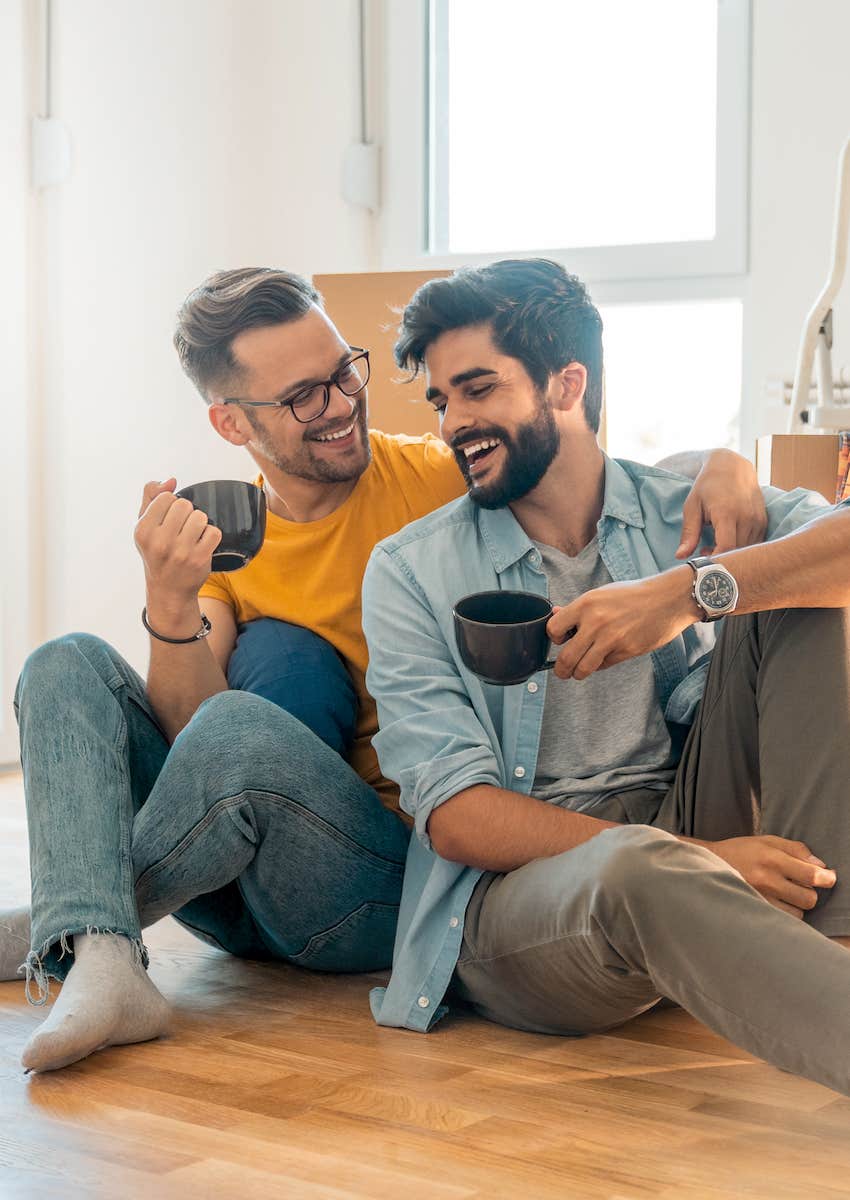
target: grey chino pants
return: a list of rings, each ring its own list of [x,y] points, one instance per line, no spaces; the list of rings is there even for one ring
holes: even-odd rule
[[[624,823],[561,855],[532,862],[508,874],[487,874],[479,881],[467,911],[464,941],[455,977],[455,992],[489,1019],[524,1030],[563,1034],[598,1032],[623,1023],[668,996],[722,1035],[768,1061],[850,1094],[850,952],[822,935],[850,935],[850,682],[850,615],[845,610],[783,610],[727,619],[714,654],[706,690],[669,794],[641,790],[611,796],[585,812]],[[838,882],[801,921],[772,907],[732,869],[710,851],[676,840],[675,832],[714,841],[757,832],[801,840],[837,873]]]

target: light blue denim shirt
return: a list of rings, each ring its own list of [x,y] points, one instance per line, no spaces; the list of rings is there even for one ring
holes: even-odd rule
[[[548,675],[544,670],[527,683],[502,688],[484,683],[462,665],[456,649],[451,609],[460,597],[482,590],[517,589],[548,594],[539,552],[507,508],[485,511],[464,497],[411,524],[375,547],[365,574],[362,620],[369,647],[368,688],[377,703],[380,729],[374,741],[383,773],[400,784],[402,808],[415,819],[415,835],[410,842],[390,983],[370,996],[377,1023],[427,1032],[448,1009],[443,1001],[460,951],[466,906],[481,871],[441,859],[431,848],[426,825],[433,809],[471,785],[486,784],[528,793],[534,780]],[[681,539],[681,513],[693,480],[659,469],[606,458],[604,505],[598,528],[599,551],[613,581],[636,580],[682,564],[674,556]],[[717,626],[698,623],[652,654],[659,701],[670,725],[690,724],[703,690]],[[770,540],[782,536],[826,511],[826,502],[815,493],[764,488]]]

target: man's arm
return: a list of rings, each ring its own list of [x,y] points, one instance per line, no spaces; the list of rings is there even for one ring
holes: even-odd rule
[[[485,727],[473,704],[439,622],[428,599],[405,564],[380,545],[373,552],[365,573],[363,592],[363,626],[370,654],[365,684],[377,703],[379,727],[373,741],[384,775],[399,783],[401,808],[414,818],[417,837],[427,846],[430,842],[428,823],[432,812],[449,797],[480,784],[497,791],[504,780],[505,768],[494,730]]]
[[[681,542],[675,557],[682,559],[692,556],[698,548],[704,525],[710,525],[714,531],[714,552],[718,553],[764,541],[768,523],[764,499],[753,464],[732,450],[722,449],[683,452],[661,460],[657,466],[694,479],[694,485],[684,505]]]
[[[201,626],[201,609],[197,593],[210,572],[212,554],[220,539],[220,531],[208,524],[205,514],[193,509],[191,502],[174,497],[175,479],[150,484],[146,486],[134,538],[145,565],[147,619],[152,628],[167,638],[191,637]],[[151,637],[147,692],[156,716],[170,742],[174,740],[204,699],[227,689],[226,666],[236,640],[236,624],[230,607],[222,601],[206,600],[203,607],[213,626],[208,638],[176,646]]]
[[[149,667],[146,685],[147,694],[159,722],[171,743],[189,721],[200,704],[211,696],[227,689],[226,666],[236,640],[236,623],[230,606],[221,600],[204,599],[203,610],[213,627],[207,638],[184,645],[172,645],[151,637]],[[181,611],[158,605],[155,597],[147,606],[148,623],[158,632],[171,637],[190,636],[201,627],[201,605],[197,602]]]
[[[433,849],[445,859],[485,870],[503,873],[516,869],[536,859],[550,857],[574,848],[616,824],[564,809],[522,793],[486,785],[477,785],[458,793],[433,810],[428,822],[428,831]]]
[[[559,655],[553,672],[561,678],[585,679],[594,672],[647,653],[667,643],[703,616],[692,595],[694,573],[686,564],[647,579],[613,583],[586,593],[554,614],[547,629],[554,643],[563,644],[570,630],[576,630]],[[829,608],[850,606],[850,508],[843,507],[825,512],[797,530],[775,540],[714,556],[716,561],[728,567],[738,583],[739,597],[736,614],[786,608]]]
[[[495,787],[479,786],[462,791],[433,810],[427,826],[434,850],[447,860],[502,873],[514,870],[532,861],[567,852],[616,824],[566,810],[526,795]],[[798,918],[817,904],[817,890],[834,887],[837,876],[803,843],[772,836],[739,837],[710,843],[682,836],[678,839],[700,845],[737,870],[771,905]]]

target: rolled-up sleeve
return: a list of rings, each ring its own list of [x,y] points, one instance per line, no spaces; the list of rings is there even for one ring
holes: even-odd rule
[[[831,507],[821,494],[801,488],[785,491],[769,486],[762,488],[768,517],[768,527],[765,540],[773,541],[795,531],[804,525],[830,511]]]
[[[373,551],[365,574],[363,592],[363,625],[369,649],[367,688],[377,703],[379,730],[373,742],[384,774],[399,783],[402,808],[413,817],[418,838],[430,849],[427,825],[432,810],[461,791],[476,784],[503,786],[503,764],[473,706],[439,623],[424,593],[408,568],[381,545]]]

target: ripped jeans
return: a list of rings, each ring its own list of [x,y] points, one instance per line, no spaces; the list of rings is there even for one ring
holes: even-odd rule
[[[41,646],[26,662],[16,694],[29,831],[32,884],[32,949],[27,960],[27,984],[35,982],[44,1001],[49,978],[64,979],[73,960],[73,934],[96,930],[127,935],[147,964],[141,929],[169,913],[205,941],[240,957],[285,960],[314,970],[348,972],[380,969],[390,965],[408,838],[407,828],[341,758],[300,721],[267,699],[242,691],[223,692],[204,702],[170,748],[149,706],[142,679],[110,646],[92,635],[72,634]]]

